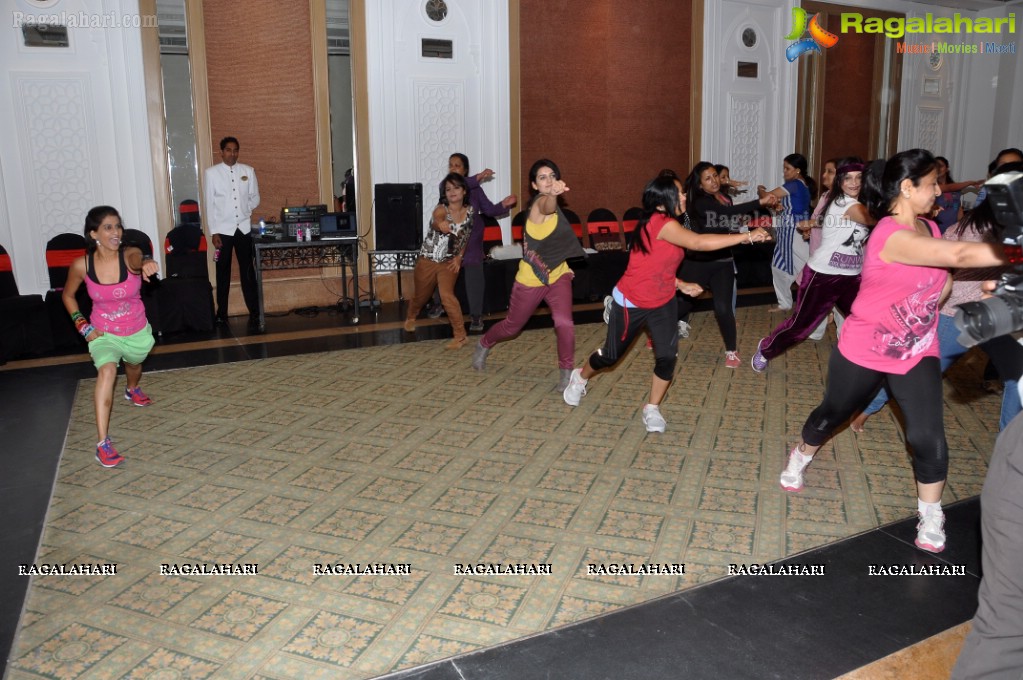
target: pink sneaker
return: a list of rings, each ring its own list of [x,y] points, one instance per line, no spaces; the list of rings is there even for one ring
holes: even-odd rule
[[[738,368],[741,364],[741,360],[737,352],[738,351],[726,351],[726,358],[725,363],[726,367],[731,368]]]
[[[96,458],[103,467],[110,468],[115,467],[125,460],[115,449],[109,437],[97,444],[96,453]]]
[[[144,407],[152,404],[153,400],[146,395],[139,387],[131,389],[125,388],[125,399],[130,401],[134,406]]]

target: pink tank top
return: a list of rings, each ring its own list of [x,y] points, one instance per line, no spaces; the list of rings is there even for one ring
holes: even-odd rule
[[[905,374],[925,356],[940,356],[936,336],[940,298],[948,276],[946,269],[883,262],[879,255],[889,237],[895,232],[911,228],[900,225],[892,217],[884,217],[874,228],[866,245],[859,291],[841,331],[838,347],[844,357],[863,367],[892,374]],[[934,238],[941,238],[937,226],[927,219],[927,224]]]
[[[147,324],[144,306],[141,300],[141,275],[130,272],[125,265],[123,251],[119,256],[123,280],[115,284],[101,284],[94,280],[94,268],[91,254],[87,256],[87,273],[85,277],[86,288],[93,303],[93,310],[89,320],[97,329],[119,336],[128,336],[143,330]]]

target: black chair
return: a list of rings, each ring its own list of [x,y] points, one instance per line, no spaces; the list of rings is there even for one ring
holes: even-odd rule
[[[86,241],[84,235],[72,233],[63,233],[52,238],[47,242],[45,255],[50,285],[45,297],[45,302],[50,321],[52,342],[54,348],[62,350],[85,349],[87,345],[76,329],[63,304],[62,295],[70,266],[77,258],[85,254]],[[92,310],[91,300],[83,284],[78,290],[76,296],[81,311],[88,319]]]
[[[169,333],[189,330],[211,332],[214,327],[214,306],[213,293],[208,271],[208,246],[206,237],[201,228],[198,204],[190,199],[182,202],[179,209],[181,221],[166,237],[164,247],[166,274],[161,286],[160,297],[161,325],[164,332]]]
[[[142,281],[141,297],[145,308],[146,315],[155,336],[161,336],[163,328],[161,318],[160,291],[162,287],[162,281],[152,279],[148,282]],[[122,244],[129,247],[137,247],[149,258],[154,258],[154,250],[152,241],[146,233],[136,229],[123,229]]]
[[[484,227],[483,244],[483,251],[486,256],[493,247],[503,245],[503,234],[500,226],[496,219],[487,215],[483,215],[482,219]]]
[[[637,226],[639,221],[642,217],[642,209],[638,207],[633,207],[626,210],[623,215],[622,224],[622,231],[625,238],[627,249],[631,249]]]
[[[572,227],[573,231],[580,243],[584,248],[589,247],[587,235],[580,218],[574,211],[566,208],[561,208],[561,210]]]
[[[512,241],[515,243],[521,243],[523,240],[523,233],[528,216],[528,210],[521,210],[512,217]]]
[[[20,295],[14,275],[10,257],[4,247],[0,244],[0,364],[22,355],[42,355],[53,350],[51,327],[46,305],[41,295]]]
[[[587,219],[586,230],[591,248],[599,251],[625,251],[625,240],[620,223],[612,211],[604,208],[592,210]]]

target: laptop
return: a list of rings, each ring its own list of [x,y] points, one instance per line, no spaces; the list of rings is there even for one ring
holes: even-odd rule
[[[358,235],[356,224],[356,217],[355,213],[346,212],[342,213],[327,213],[320,216],[319,221],[319,240],[349,240],[356,239]]]

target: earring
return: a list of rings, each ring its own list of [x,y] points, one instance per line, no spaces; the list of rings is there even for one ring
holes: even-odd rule
[[[910,194],[908,191],[904,191],[903,194],[904,197],[908,199],[909,197],[910,199]]]

